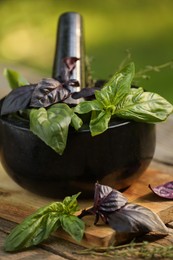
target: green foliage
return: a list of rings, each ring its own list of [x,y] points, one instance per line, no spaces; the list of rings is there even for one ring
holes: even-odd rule
[[[9,252],[17,251],[36,245],[37,245],[47,238],[56,230],[61,227],[68,233],[76,240],[79,241],[82,239],[85,227],[84,222],[77,217],[73,215],[78,209],[77,197],[81,194],[79,193],[70,197],[66,197],[63,202],[54,202],[37,210],[36,212],[26,218],[22,223],[15,227],[7,238],[5,242],[5,251],[11,251]]]
[[[59,154],[62,155],[66,146],[68,135],[69,126],[71,125],[75,130],[79,130],[83,123],[82,119],[77,114],[87,114],[91,111],[91,117],[89,121],[89,125],[92,137],[102,133],[108,129],[110,120],[113,118],[121,118],[148,123],[154,123],[163,121],[173,112],[173,106],[166,100],[157,94],[145,91],[141,88],[132,88],[132,83],[135,76],[135,67],[133,62],[130,63],[114,74],[112,78],[99,90],[95,90],[95,100],[80,102],[76,107],[70,108],[66,103],[57,103],[52,105],[47,108],[42,107],[38,109],[31,109],[30,114],[30,130]],[[21,100],[23,105],[30,103],[30,91],[27,95],[25,86],[25,91],[22,90],[22,93],[16,95],[12,94],[12,98],[6,99],[5,111],[9,109],[9,104],[12,103],[14,107],[21,108]],[[13,86],[19,86],[25,83],[21,75],[13,71],[7,70],[6,72],[6,76],[9,81],[13,83]],[[23,95],[24,100],[23,100],[17,96]],[[29,85],[29,90],[35,86]]]
[[[167,116],[171,113],[172,113],[173,109],[172,105],[159,95],[154,93],[146,92],[141,88],[137,88],[139,89],[132,89],[122,102],[119,102],[119,103],[114,114],[118,117],[127,119],[131,119],[136,121],[143,122],[154,123],[166,120]]]
[[[8,81],[9,85],[12,89],[15,89],[21,86],[28,85],[29,83],[21,74],[13,70],[9,69],[5,69],[4,71],[4,75]]]
[[[166,100],[157,94],[143,91],[143,88],[131,88],[132,81],[135,74],[135,70],[134,63],[130,63],[121,70],[122,71],[117,72],[105,85],[100,91],[96,91],[95,94],[96,100],[85,102],[80,103],[75,107],[74,112],[81,114],[92,111],[90,123],[90,128],[92,136],[98,135],[107,130],[109,122],[112,117],[117,117],[127,119],[131,119],[137,121],[150,123],[154,123],[159,122],[164,120],[171,114],[173,110],[173,106]]]
[[[79,129],[81,126],[82,121],[80,119],[76,114],[74,117],[74,113],[72,109],[66,104],[62,103],[58,103],[58,104],[53,105],[49,108],[46,110],[45,108],[33,109],[31,110],[30,115],[30,130],[35,134],[49,146],[62,156],[62,154],[64,150],[65,149],[68,135],[68,131],[71,120],[75,129]]]
[[[80,220],[80,219],[73,215],[69,216],[65,215],[62,215],[60,218],[61,225],[63,229],[77,241],[80,242],[83,236],[84,228],[84,222]]]

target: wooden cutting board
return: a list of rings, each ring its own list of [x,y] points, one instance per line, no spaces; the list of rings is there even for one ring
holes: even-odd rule
[[[12,221],[16,223],[20,223],[25,217],[31,214],[40,207],[52,202],[52,199],[39,196],[26,191],[20,187],[9,178],[0,165],[0,217]],[[154,212],[158,214],[165,224],[166,223],[173,221],[173,200],[166,200],[158,197],[152,193],[148,187],[148,183],[153,187],[166,182],[173,180],[173,176],[157,171],[153,169],[148,169],[133,185],[124,192],[124,194],[128,199],[128,201],[144,206],[150,209]],[[90,217],[84,218],[86,224],[86,228],[84,237],[80,245],[89,246],[108,246],[113,243],[118,244],[123,242],[128,239],[128,235],[118,234],[118,233],[102,223],[97,226],[93,226],[94,218],[95,217]],[[93,201],[80,201],[79,199],[80,209],[86,208],[92,206]],[[74,242],[66,233],[62,231],[58,231],[53,235],[62,237],[67,240]]]

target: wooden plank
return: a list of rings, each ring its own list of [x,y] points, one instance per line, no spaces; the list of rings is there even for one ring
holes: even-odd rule
[[[173,180],[173,176],[168,174],[167,174],[154,170],[149,169],[146,173],[141,176],[141,178],[124,193],[128,198],[128,199],[134,203],[139,204],[150,209],[154,212],[158,214],[165,224],[166,223],[171,222],[173,219],[173,201],[160,198],[152,193],[153,192],[149,191],[148,185],[151,184],[153,187]]]
[[[65,260],[68,258],[61,257],[61,256],[47,251],[37,247],[36,249],[35,247],[29,250],[25,251],[18,252],[14,254],[11,254],[4,251],[4,244],[7,234],[3,233],[5,232],[0,231],[0,259],[3,260],[11,259],[12,260],[17,260],[21,259],[30,260],[37,259],[37,260],[41,259],[58,260]]]
[[[0,208],[0,217],[12,221],[19,223],[27,216],[34,212],[38,208],[53,201],[51,199],[38,196],[26,191],[13,182],[6,174],[0,174],[0,201],[1,199]],[[172,176],[155,170],[149,169],[143,174],[139,180],[134,183],[131,187],[124,192],[124,195],[128,198],[129,202],[137,203],[141,205],[145,206],[149,208],[159,215],[165,223],[173,221],[173,202],[169,200],[162,199],[153,194],[148,187],[148,183],[154,186],[172,180]],[[117,244],[118,243],[124,241],[125,238],[118,234],[113,230],[104,224],[97,226],[93,226],[94,218],[93,216],[85,218],[86,225],[86,229],[84,238],[81,245],[88,246],[106,246],[110,245],[113,241]],[[79,201],[80,207],[83,208],[90,207],[93,203],[93,201]],[[54,236],[59,236],[70,241],[75,242],[70,237],[63,232],[56,232]]]
[[[56,255],[56,260],[60,259],[81,260],[81,255],[75,254],[75,252],[83,250],[85,248],[75,244],[56,236],[50,236],[49,239],[48,239],[39,245],[37,246],[27,250],[27,251],[31,251],[31,256],[34,256],[30,259],[34,259],[34,258],[42,260],[43,259],[54,259],[52,255]],[[16,226],[16,224],[7,220],[0,218],[0,257],[5,255],[7,257],[11,255],[10,253],[5,253],[3,249],[3,247],[5,240],[6,234],[9,234],[12,229]],[[44,257],[37,258],[38,254],[38,253],[42,252],[42,250],[38,250],[38,248],[45,250]],[[13,259],[21,259],[20,256],[22,256],[22,254],[15,253],[15,258]],[[84,259],[86,260],[90,260],[92,256],[85,256]],[[106,259],[103,257],[99,257],[99,260]],[[27,258],[22,258],[22,259],[26,259],[30,260],[28,259],[26,254],[25,257]],[[49,251],[50,255],[46,253]],[[3,236],[1,236],[2,232]],[[60,256],[60,258],[57,257]]]

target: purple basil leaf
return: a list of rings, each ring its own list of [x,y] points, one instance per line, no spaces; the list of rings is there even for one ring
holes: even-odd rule
[[[95,186],[94,205],[94,209],[98,211],[105,212],[113,212],[119,209],[127,203],[127,199],[122,195],[122,193],[108,186],[103,185],[96,183]]]
[[[154,187],[154,188],[149,185],[149,187],[154,193],[160,197],[168,199],[173,199],[173,181],[169,182],[168,182],[164,184]]]
[[[80,86],[79,81],[78,81],[74,79],[70,79],[67,83],[67,86],[77,87]]]
[[[155,232],[164,235],[168,234],[168,232],[167,228],[157,214],[154,213],[150,210],[149,209],[139,205],[135,204],[126,204],[125,206],[118,210],[112,213],[107,216],[107,221],[111,228],[115,229],[118,232],[131,234],[138,235],[145,234],[149,232]]]
[[[31,101],[30,104],[31,107],[47,107],[55,103],[60,102],[64,100],[69,97],[70,93],[60,82],[54,79],[50,78],[46,78],[41,80],[37,85],[32,95]]]
[[[31,85],[22,86],[11,91],[5,98],[2,105],[1,110],[1,115],[3,115],[13,113],[25,108],[28,106],[31,99],[32,94],[35,88],[35,84],[31,84]]]
[[[95,87],[101,89],[104,85],[104,84],[108,82],[105,80],[97,80],[95,83]]]
[[[60,82],[66,83],[64,82],[69,82],[70,78],[70,75],[71,77],[73,71],[76,66],[76,61],[80,60],[76,57],[67,57],[63,59],[61,64],[60,79],[59,77]]]
[[[94,96],[95,90],[101,89],[99,88],[95,88],[97,87],[89,88],[90,87],[86,88],[88,87],[84,88],[80,91],[79,92],[75,92],[72,94],[72,98],[77,99],[81,98],[85,98],[89,97]]]
[[[66,89],[70,92],[71,96],[73,92],[74,93],[76,91],[75,88],[80,86],[79,81],[78,81],[74,79],[70,79],[70,80],[63,83],[62,81],[62,85],[63,85],[65,89]]]
[[[64,62],[70,73],[71,72],[74,70],[74,69],[76,65],[76,61],[80,59],[76,57],[67,57],[63,59]]]

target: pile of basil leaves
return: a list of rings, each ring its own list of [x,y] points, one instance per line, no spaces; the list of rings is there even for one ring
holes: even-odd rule
[[[37,84],[29,84],[21,75],[14,71],[6,70],[5,74],[13,89],[6,97],[2,105],[1,111],[1,115],[5,116],[16,112],[20,112],[27,109],[30,123],[30,130],[59,154],[62,155],[66,146],[67,142],[69,127],[73,127],[77,131],[82,127],[83,123],[82,118],[82,114],[89,114],[90,118],[88,123],[92,137],[102,133],[108,129],[111,118],[121,118],[140,122],[153,123],[164,121],[173,111],[173,106],[166,100],[158,94],[145,91],[142,87],[135,88],[131,86],[135,75],[135,66],[132,61],[122,69],[114,74],[112,78],[99,89],[95,88],[86,88],[81,90],[81,94],[73,93],[69,91],[68,84],[74,87],[78,85],[76,81],[66,81],[50,79],[44,79]],[[65,102],[68,97],[77,95],[82,97],[82,93],[86,94],[87,92],[95,98],[88,100],[85,99],[76,106],[70,106]]]

